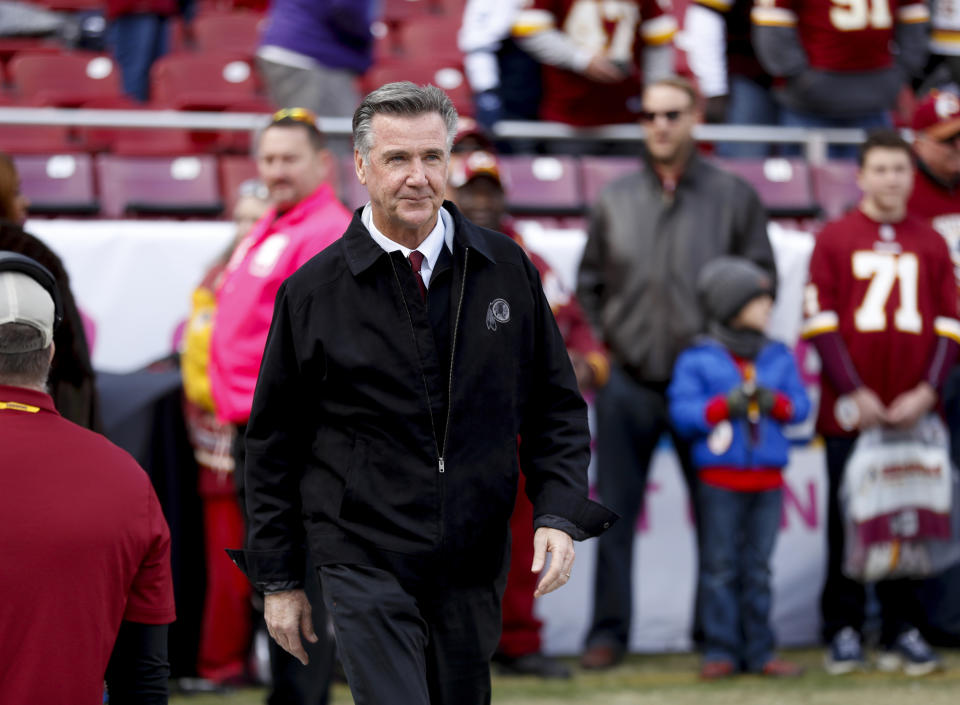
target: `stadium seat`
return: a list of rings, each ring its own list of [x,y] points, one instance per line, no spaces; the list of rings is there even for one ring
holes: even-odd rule
[[[457,37],[460,25],[461,16],[451,15],[433,15],[410,22],[405,23],[400,29],[400,47],[406,56],[413,58],[424,57],[455,57],[458,61],[462,61],[461,53],[458,46]]]
[[[10,83],[11,81],[8,71],[9,61],[15,56],[22,53],[39,54],[59,54],[63,52],[62,46],[54,40],[45,38],[3,37],[0,41],[0,62],[3,68],[3,73],[0,77],[3,83]]]
[[[125,216],[196,216],[213,217],[222,214],[223,206],[220,194],[216,157],[208,155],[173,157],[123,157],[111,155],[98,155],[95,159],[103,215],[108,218],[119,218]]]
[[[369,202],[369,194],[365,186],[360,183],[356,176],[353,155],[344,155],[338,159],[340,167],[339,174],[341,188],[339,192],[340,200],[345,204],[347,208],[353,210]]]
[[[437,8],[441,3],[436,0],[383,0],[381,19],[388,24],[398,24],[421,17],[425,14]]]
[[[242,11],[222,13],[224,12],[209,13],[197,16],[192,23],[192,34],[196,50],[204,53],[213,52],[224,54],[234,54],[239,58],[252,59],[258,46],[264,15],[259,13]]]
[[[418,84],[434,84],[443,89],[451,99],[460,115],[472,116],[474,112],[471,92],[463,72],[460,56],[456,57],[439,57],[383,61],[373,66],[361,79],[361,88],[363,93],[367,93],[385,84],[397,81],[411,81]]]
[[[99,211],[99,204],[96,197],[92,160],[88,154],[57,154],[50,156],[35,156],[17,155],[13,157],[21,183],[21,190],[30,202],[29,211],[31,215],[96,215]]]
[[[16,96],[25,104],[64,107],[76,107],[94,98],[122,96],[122,92],[118,68],[110,57],[104,55],[85,53],[57,54],[41,54],[21,53],[14,57],[9,64],[9,72]]]
[[[250,156],[230,155],[225,155],[219,158],[220,180],[222,191],[222,200],[224,204],[224,214],[229,218],[235,204],[237,191],[241,183],[250,179],[255,179],[259,177],[256,162]]]
[[[592,156],[583,156],[581,160],[581,170],[585,203],[589,207],[594,203],[603,187],[612,181],[622,176],[637,171],[642,165],[640,158],[614,156],[610,157]]]
[[[855,162],[843,160],[834,160],[812,168],[814,194],[823,211],[824,217],[829,219],[836,218],[842,215],[859,201],[862,194],[856,182],[857,166]]]
[[[249,62],[229,55],[198,55],[174,54],[161,57],[151,69],[151,101],[154,107],[172,108],[186,110],[223,110],[231,105],[258,97],[256,92],[257,84],[253,68]]]
[[[821,210],[814,197],[810,169],[806,161],[801,158],[735,159],[723,159],[713,158],[714,163],[727,171],[737,174],[752,184],[771,217],[781,218],[785,217],[798,218],[816,216]]]
[[[500,158],[507,197],[507,208],[511,213],[518,214],[573,215],[582,213],[584,206],[578,163],[573,156],[549,156],[505,155]]]
[[[182,129],[102,127],[86,127],[78,129],[79,139],[83,149],[91,153],[108,152],[118,155],[135,156],[176,156],[215,151],[219,148],[220,133],[211,132],[194,132]],[[148,110],[147,106],[125,97],[94,99],[83,104],[83,108],[117,110]]]
[[[103,11],[105,2],[102,0],[31,0],[36,4],[43,6],[50,10],[66,12],[89,11]]]
[[[79,146],[71,139],[69,128],[63,126],[5,125],[1,125],[0,130],[0,151],[12,154],[52,154],[75,151]]]

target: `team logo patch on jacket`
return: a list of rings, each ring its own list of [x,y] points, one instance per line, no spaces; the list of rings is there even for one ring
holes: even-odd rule
[[[487,312],[486,319],[486,325],[489,330],[494,331],[498,329],[498,323],[508,323],[510,319],[510,307],[507,301],[501,298],[497,298],[490,302]]]

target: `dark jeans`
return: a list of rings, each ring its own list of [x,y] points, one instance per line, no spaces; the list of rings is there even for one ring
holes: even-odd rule
[[[324,607],[318,573],[308,554],[305,572],[305,591],[311,605],[314,630],[319,639],[314,645],[303,638],[302,642],[309,658],[309,664],[305,666],[283,649],[272,638],[268,640],[272,687],[267,699],[268,705],[324,705],[328,704],[335,659],[335,644],[328,632],[326,611]],[[244,469],[245,453],[244,439],[245,425],[240,425],[237,429],[232,450],[235,462],[235,483],[239,501],[246,517]],[[259,621],[263,623],[262,614]]]
[[[120,70],[124,93],[141,102],[149,100],[150,70],[154,62],[168,51],[168,17],[150,13],[134,13],[120,16],[115,19],[110,29],[110,34],[116,60]]]
[[[332,617],[341,658],[355,703],[362,705],[487,705],[491,700],[490,662],[498,643],[501,626],[500,601],[506,578],[506,569],[493,583],[478,585],[450,584],[439,571],[408,571],[408,578],[401,578],[394,572],[371,566],[351,565],[328,565],[321,568],[321,579],[326,606]]]
[[[651,457],[663,432],[671,433],[691,499],[696,498],[696,476],[690,461],[688,444],[677,438],[668,424],[665,385],[649,386],[640,385],[619,368],[613,365],[608,383],[597,395],[597,489],[603,504],[618,514],[621,518],[598,538],[592,623],[586,640],[587,647],[605,645],[623,652],[627,649],[632,611],[633,544],[637,517],[643,502]]]
[[[700,573],[700,598],[701,618],[704,635],[704,660],[709,661],[728,661],[748,672],[759,672],[773,656],[775,641],[769,618],[772,602],[770,562],[779,530],[782,507],[782,494],[780,489],[755,492],[742,492],[701,484],[698,491],[703,554]]]
[[[846,577],[842,570],[845,538],[839,495],[845,466],[855,443],[855,438],[827,436],[825,440],[828,478],[827,513],[827,538],[828,542],[826,578],[821,597],[822,637],[827,643],[842,629],[849,627],[862,632],[866,609],[866,590],[864,584]],[[875,586],[876,597],[880,605],[882,621],[880,639],[881,646],[890,646],[905,629],[918,623],[919,614],[916,595],[917,582],[905,579],[879,581]]]

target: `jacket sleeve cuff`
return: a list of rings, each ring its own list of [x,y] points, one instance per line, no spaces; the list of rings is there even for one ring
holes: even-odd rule
[[[575,541],[582,541],[590,537],[584,530],[562,517],[547,514],[536,518],[534,522],[534,530],[545,528],[557,529],[566,533]]]
[[[261,592],[273,592],[301,587],[304,583],[305,557],[302,551],[286,551],[282,550],[260,551],[226,549],[227,553],[240,570],[246,575],[255,589]]]
[[[784,423],[790,421],[793,416],[793,405],[788,396],[781,392],[777,392],[770,415],[776,420]]]
[[[541,517],[552,516],[559,517],[573,524],[584,538],[597,536],[610,527],[619,518],[617,514],[599,504],[564,486],[554,486],[542,490],[534,502],[535,510],[535,524]],[[566,532],[576,539],[573,532]]]

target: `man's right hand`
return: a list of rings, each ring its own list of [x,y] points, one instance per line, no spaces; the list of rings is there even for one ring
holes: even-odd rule
[[[887,411],[880,399],[873,391],[866,387],[860,387],[850,395],[856,404],[859,414],[857,426],[858,430],[865,430],[887,422]]]
[[[313,627],[311,606],[303,589],[298,589],[267,594],[264,599],[264,617],[269,634],[279,646],[299,660],[302,664],[307,665],[309,659],[300,638],[301,633],[311,644],[319,641]]]
[[[628,77],[624,71],[608,59],[601,53],[593,56],[583,73],[586,77],[594,81],[602,83],[617,83],[624,80]]]

